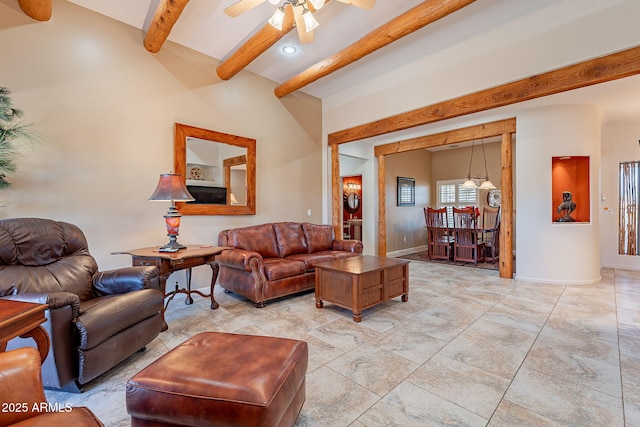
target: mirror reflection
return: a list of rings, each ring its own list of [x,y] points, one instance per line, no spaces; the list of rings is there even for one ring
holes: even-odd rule
[[[184,215],[194,214],[213,215],[232,215],[255,214],[255,140],[176,123],[175,127],[174,154],[175,171],[184,177],[187,188],[195,200],[191,202],[177,204],[180,212]]]
[[[360,206],[360,202],[359,195],[354,192],[350,192],[346,197],[344,208],[348,213],[353,214],[357,212],[359,210]]]

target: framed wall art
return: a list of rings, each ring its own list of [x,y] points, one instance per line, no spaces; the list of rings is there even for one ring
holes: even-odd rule
[[[397,206],[415,206],[415,178],[397,177]]]

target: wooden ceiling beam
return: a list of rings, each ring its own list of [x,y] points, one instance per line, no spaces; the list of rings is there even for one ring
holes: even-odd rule
[[[328,144],[340,144],[364,139],[461,116],[488,110],[525,101],[640,74],[640,46],[558,69],[445,101],[329,134]]]
[[[148,29],[143,43],[145,48],[152,53],[157,53],[167,39],[174,25],[177,21],[189,0],[162,0],[157,8],[152,21]]]
[[[216,71],[219,78],[223,80],[228,80],[237,74],[259,56],[275,44],[294,28],[294,20],[291,6],[289,3],[285,9],[285,14],[282,31],[277,30],[271,24],[267,23],[256,33],[252,36],[243,44],[234,51],[217,66]]]
[[[28,16],[33,19],[40,21],[47,21],[51,19],[52,13],[52,0],[18,0],[18,3],[22,11]]]
[[[341,51],[321,61],[276,87],[274,92],[277,97],[281,98],[364,57],[365,56],[454,12],[474,2],[476,0],[439,0],[435,1],[426,1],[393,19]]]
[[[429,135],[426,135],[385,144],[374,147],[374,156],[381,156],[394,154],[416,150],[442,146],[479,139],[502,135],[506,133],[512,133],[516,132],[516,118],[501,120],[438,133]]]

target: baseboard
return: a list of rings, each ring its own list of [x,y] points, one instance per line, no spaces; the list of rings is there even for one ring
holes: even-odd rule
[[[416,247],[403,249],[386,253],[386,256],[391,258],[404,256],[418,252],[423,252],[428,250],[428,246],[426,245]]]
[[[596,278],[587,280],[561,280],[545,279],[521,276],[515,273],[514,280],[532,283],[546,284],[555,285],[564,285],[562,286],[571,285],[591,285],[596,284],[601,282],[601,277]]]
[[[640,265],[638,266],[621,265],[613,264],[606,264],[601,267],[603,268],[607,268],[617,270],[619,270],[640,271]]]

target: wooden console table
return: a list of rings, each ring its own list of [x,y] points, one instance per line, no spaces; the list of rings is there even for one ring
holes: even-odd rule
[[[180,293],[186,294],[185,305],[193,304],[192,293],[211,299],[211,309],[216,309],[220,306],[214,297],[214,288],[220,268],[214,258],[227,248],[207,245],[189,245],[186,249],[182,249],[176,252],[160,252],[157,247],[150,247],[112,253],[115,254],[127,254],[132,256],[132,266],[157,266],[159,270],[160,286],[164,291],[164,296],[169,298],[165,303],[163,311],[163,331],[168,328],[164,319],[164,312],[175,295]],[[205,294],[197,290],[191,290],[191,277],[192,267],[208,264],[212,270],[212,279],[210,285],[210,294]],[[167,292],[166,283],[170,275],[178,270],[186,270],[186,288],[179,288],[177,284],[174,290]]]
[[[0,299],[0,352],[5,352],[8,341],[16,337],[26,338],[31,337],[36,343],[41,359],[41,364],[45,359],[49,351],[50,344],[49,337],[45,329],[40,325],[46,321],[45,310],[49,307],[44,304],[26,302],[4,299]]]
[[[362,310],[401,295],[403,303],[408,301],[408,268],[409,260],[364,255],[340,259],[322,263],[316,264],[315,286],[316,308],[323,308],[323,301],[327,301],[344,308],[352,309],[354,322],[360,322],[362,318]]]

